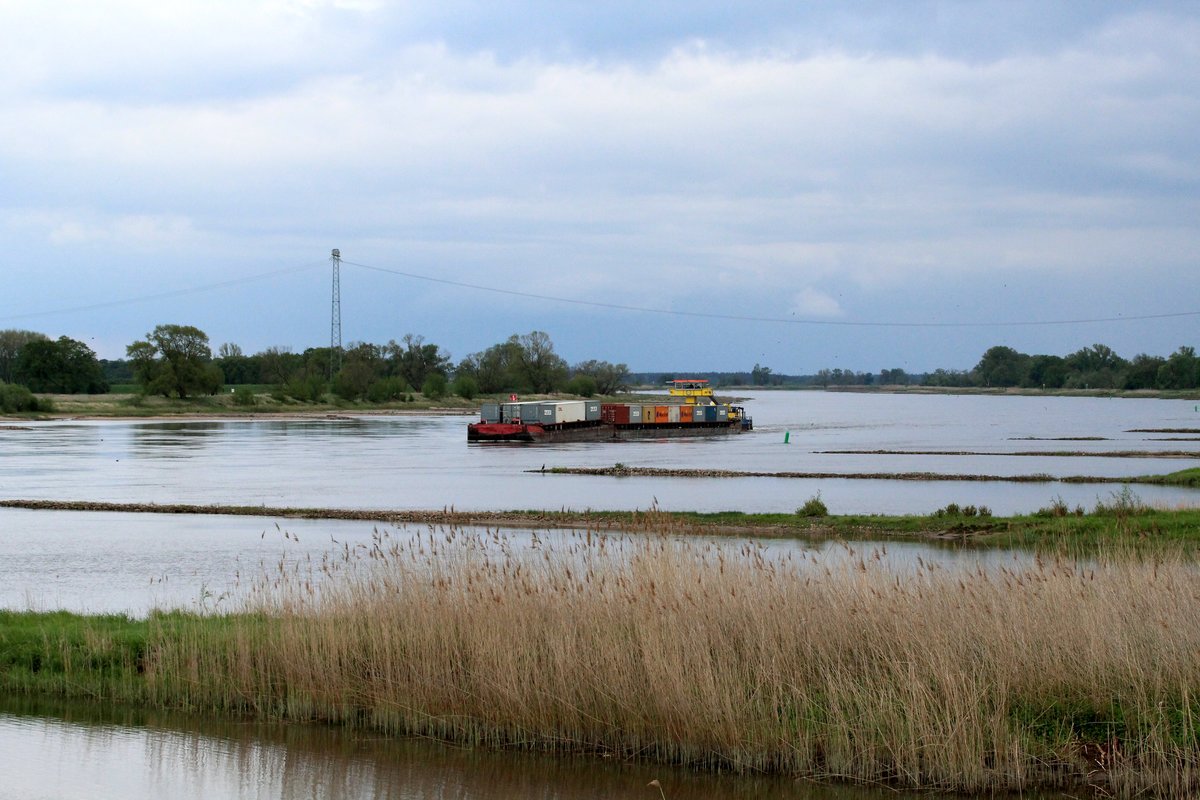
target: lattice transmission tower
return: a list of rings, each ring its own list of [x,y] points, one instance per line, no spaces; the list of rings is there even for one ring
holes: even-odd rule
[[[340,285],[340,268],[341,258],[339,249],[335,248],[331,251],[332,279],[331,335],[330,342],[330,380],[332,380],[341,367],[342,344]]]

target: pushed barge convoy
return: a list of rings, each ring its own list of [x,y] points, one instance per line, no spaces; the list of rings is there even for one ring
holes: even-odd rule
[[[753,426],[743,407],[716,403],[706,381],[701,380],[671,381],[670,393],[675,402],[660,404],[638,403],[602,403],[598,401],[536,401],[481,404],[481,421],[468,425],[467,442],[534,442],[595,441],[728,434],[751,430]]]

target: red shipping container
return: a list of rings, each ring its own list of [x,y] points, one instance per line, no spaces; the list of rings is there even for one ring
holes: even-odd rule
[[[602,404],[601,409],[601,419],[606,423],[622,425],[628,425],[630,422],[630,410],[628,405],[624,404]]]

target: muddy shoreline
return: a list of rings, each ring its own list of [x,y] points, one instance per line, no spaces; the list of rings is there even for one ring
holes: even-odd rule
[[[527,470],[532,473],[545,474],[626,477],[732,478],[765,478],[827,480],[832,479],[855,480],[889,480],[935,482],[989,482],[1095,484],[1163,484],[1163,476],[1117,477],[1093,476],[1056,476],[1040,474],[1005,476],[999,475],[920,472],[860,472],[856,473],[743,471],[708,469],[635,467],[615,465],[610,467],[556,467]]]

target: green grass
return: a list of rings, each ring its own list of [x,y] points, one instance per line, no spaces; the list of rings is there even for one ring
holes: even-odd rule
[[[230,392],[228,387],[218,395],[189,397],[184,399],[142,395],[135,387],[119,385],[106,395],[49,395],[53,402],[53,410],[48,412],[28,412],[8,415],[31,419],[78,416],[143,418],[230,415],[353,413],[379,411],[421,411],[433,409],[453,409],[465,412],[478,410],[478,400],[468,401],[453,396],[434,401],[415,393],[412,401],[392,401],[381,403],[342,400],[328,394],[319,402],[308,402],[280,397],[270,386],[248,386],[254,394],[254,404],[237,403],[235,392]]]
[[[140,699],[138,674],[146,653],[149,623],[118,615],[81,616],[64,612],[43,613],[0,611],[0,672],[3,676],[3,685],[10,690],[112,699]]]
[[[1164,475],[1146,476],[1130,479],[1134,482],[1144,484],[1178,486],[1200,488],[1200,468],[1193,468],[1178,471]]]

